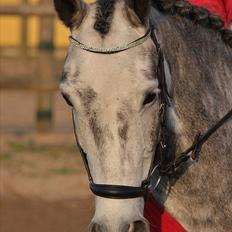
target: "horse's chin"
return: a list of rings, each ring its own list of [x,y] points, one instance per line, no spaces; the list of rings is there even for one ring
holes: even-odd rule
[[[95,222],[91,222],[90,226],[89,227],[89,231],[92,232],[116,232],[114,231],[121,232],[150,232],[148,222],[144,219],[140,219],[142,220],[135,221],[129,224],[125,223],[124,224],[120,224],[118,225],[118,229],[115,229],[115,226],[108,225]]]
[[[96,208],[94,216],[90,225],[89,226],[89,231],[92,232],[148,232],[149,228],[147,220],[143,217],[144,201],[142,198],[128,199],[124,200],[120,199],[114,200],[116,199],[108,199],[104,198],[96,197]]]

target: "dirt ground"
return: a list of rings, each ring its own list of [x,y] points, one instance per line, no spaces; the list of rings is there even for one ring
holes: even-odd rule
[[[81,158],[77,150],[74,139],[70,110],[64,102],[59,92],[54,93],[52,101],[53,119],[50,132],[45,134],[36,134],[37,95],[35,91],[14,90],[2,89],[0,91],[0,232],[85,232],[94,212],[94,203],[93,196],[89,191],[87,178]]]
[[[81,232],[87,231],[87,226],[93,216],[94,206],[93,197],[88,188],[88,183],[86,174],[80,157],[75,146],[73,135],[68,133],[64,134],[60,133],[15,135],[2,133],[0,143],[0,220],[0,232]]]

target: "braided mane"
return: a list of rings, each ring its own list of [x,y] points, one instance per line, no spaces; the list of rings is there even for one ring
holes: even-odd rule
[[[185,0],[153,0],[152,2],[152,6],[163,13],[171,14],[173,15],[177,14],[181,16],[189,19],[195,22],[196,23],[208,28],[211,28],[217,31],[221,34],[223,41],[231,47],[232,47],[232,31],[229,30],[224,28],[224,24],[223,20],[221,20],[219,16],[211,14],[208,9],[201,7],[194,6],[189,3]]]

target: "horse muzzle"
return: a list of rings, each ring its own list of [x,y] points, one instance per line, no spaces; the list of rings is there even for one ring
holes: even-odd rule
[[[149,232],[149,226],[146,220],[144,219],[140,219],[142,220],[138,220],[131,223],[123,223],[123,222],[118,224],[118,228],[116,230],[115,226],[111,226],[109,223],[108,225],[103,222],[92,222],[89,227],[89,231],[92,232]]]

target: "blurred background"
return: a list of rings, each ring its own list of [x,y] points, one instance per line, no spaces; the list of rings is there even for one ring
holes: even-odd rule
[[[94,204],[92,195],[88,189],[88,180],[80,157],[76,148],[72,130],[71,113],[58,92],[58,85],[67,48],[69,31],[59,22],[55,14],[51,0],[0,0],[0,232],[78,232],[87,231],[87,226],[94,212]]]

